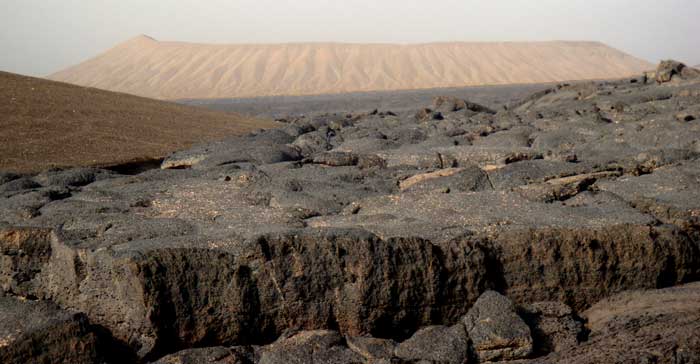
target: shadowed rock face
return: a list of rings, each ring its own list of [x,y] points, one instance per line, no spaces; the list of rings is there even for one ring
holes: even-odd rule
[[[535,355],[544,354],[552,352],[560,352],[568,348],[575,346],[581,339],[584,333],[582,324],[573,313],[570,307],[560,302],[552,301],[538,302],[521,306],[518,313],[525,321],[531,331],[534,346],[533,349]]]
[[[45,302],[35,302],[0,296],[0,362],[9,364],[32,363],[66,363],[87,364],[96,363],[102,360],[99,353],[99,341],[96,334],[92,331],[84,314],[67,312]]]
[[[579,343],[580,327],[576,328],[577,321],[568,316],[569,309],[560,303],[542,302],[519,308],[539,317],[538,322],[530,322],[536,340],[543,342],[557,341],[560,345],[551,354],[533,359],[494,361],[490,362],[528,364],[573,363],[633,363],[640,362],[663,363],[696,363],[700,358],[700,330],[697,303],[700,285],[695,283],[666,289],[643,291],[629,291],[615,295],[595,305],[582,315],[588,320],[588,339]],[[461,323],[452,327],[430,326],[420,329],[415,335],[398,345],[387,340],[352,337],[344,338],[333,331],[317,331],[301,332],[290,338],[283,338],[268,346],[194,349],[182,351],[163,358],[157,363],[297,363],[452,363],[457,364],[482,362],[477,355],[483,351],[471,349],[465,341],[465,327]],[[512,307],[495,306],[487,308],[496,314],[513,315]],[[502,326],[503,334],[512,335],[521,332],[519,322],[514,328]],[[367,353],[368,345],[363,346],[357,342],[373,344],[372,356]],[[493,293],[486,293],[483,302],[493,300]],[[484,320],[479,325],[492,325],[492,321]],[[395,347],[394,353],[389,349]]]
[[[697,363],[700,359],[700,326],[698,306],[698,298],[700,286],[696,283],[683,286],[653,291],[631,291],[622,293],[602,301],[582,314],[588,320],[589,336],[586,342],[540,359],[528,361],[534,363],[615,363],[638,362],[671,363]]]
[[[175,153],[160,168],[129,176],[97,169],[46,172],[38,175],[0,174],[0,286],[5,295],[53,302],[62,309],[80,312],[122,351],[146,363],[185,349],[163,361],[282,362],[304,357],[313,362],[380,362],[404,360],[452,363],[461,360],[511,359],[560,361],[569,353],[580,353],[581,363],[596,357],[585,354],[598,347],[614,349],[617,336],[594,336],[596,330],[631,336],[630,326],[593,326],[587,312],[599,302],[624,291],[670,287],[700,279],[700,158],[698,121],[675,117],[680,112],[696,115],[700,104],[700,79],[674,76],[662,84],[643,79],[559,86],[509,105],[482,106],[442,97],[429,106],[442,114],[442,119],[419,120],[413,112],[312,116],[269,130]],[[487,340],[512,334],[484,328],[474,307],[488,317],[509,318],[501,328],[522,333],[508,356]],[[678,355],[695,351],[697,336],[689,328]],[[684,323],[650,318],[640,328]],[[490,292],[507,304],[476,304],[477,298],[490,303]],[[583,336],[579,317],[588,318],[590,334]],[[469,327],[461,323],[470,311],[474,314]],[[641,309],[628,314],[635,318],[647,311]],[[435,336],[441,345],[426,345]],[[675,301],[677,290],[664,295]],[[459,350],[464,340],[472,349]]]

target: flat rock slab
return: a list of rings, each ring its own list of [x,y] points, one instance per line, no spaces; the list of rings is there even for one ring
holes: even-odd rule
[[[355,227],[360,226],[383,237],[400,236],[419,236],[436,241],[449,239],[469,231],[486,233],[509,230],[547,228],[597,228],[625,224],[645,225],[653,223],[653,218],[638,211],[621,201],[611,200],[589,205],[569,206],[561,202],[547,203],[534,202],[515,191],[485,191],[476,193],[463,192],[420,194],[401,194],[367,198],[356,202],[353,214],[317,217],[307,220],[310,227]]]
[[[612,181],[601,181],[598,185],[600,189],[614,193],[635,204],[640,210],[648,211],[658,218],[669,223],[681,223],[685,221],[700,221],[700,190],[698,186],[700,179],[700,160],[692,160],[675,165],[656,169],[654,173],[640,176],[628,176]]]

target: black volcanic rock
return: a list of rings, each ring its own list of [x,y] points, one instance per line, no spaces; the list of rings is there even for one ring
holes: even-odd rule
[[[492,361],[522,359],[527,357],[532,351],[532,339],[530,329],[517,313],[514,305],[508,298],[493,291],[487,291],[478,299],[463,319],[467,334],[480,361]]]
[[[379,363],[384,362],[389,362],[394,357],[394,353],[397,343],[392,340],[369,337],[358,337],[346,336],[346,344],[350,348],[364,357],[366,361]]]
[[[530,329],[530,345],[522,334],[512,353],[488,357],[559,361],[568,353],[579,353],[576,360],[592,362],[596,346],[625,359],[624,345],[636,350],[651,341],[625,343],[619,338],[635,336],[633,330],[683,324],[677,348],[667,350],[668,340],[653,349],[686,360],[697,347],[692,325],[680,322],[681,312],[669,311],[671,318],[648,316],[646,309],[629,309],[628,326],[599,325],[586,337],[578,317],[591,320],[586,311],[625,291],[666,288],[700,280],[700,122],[677,115],[696,115],[700,107],[700,87],[696,79],[672,76],[673,81],[660,84],[625,80],[556,86],[503,108],[480,106],[461,100],[443,98],[419,121],[415,112],[328,114],[293,119],[281,129],[262,131],[174,153],[158,168],[134,174],[88,168],[46,171],[36,175],[2,175],[0,187],[0,291],[13,299],[54,303],[61,312],[83,313],[109,347],[142,361],[286,362],[292,361],[385,362],[409,360],[460,361],[462,336],[447,333],[459,328],[479,297],[500,291],[502,304],[477,304],[490,320],[510,317],[502,327]],[[493,338],[476,318],[464,332],[478,352],[504,349],[490,343]],[[677,300],[684,290],[659,293],[641,291],[630,297]],[[66,335],[80,341],[89,331],[75,330]],[[445,346],[426,345],[433,339]]]
[[[420,329],[410,338],[398,345],[395,350],[396,357],[406,361],[424,361],[438,363],[453,363],[460,364],[466,362],[468,357],[468,338],[463,325],[459,324],[452,327],[438,326],[429,326]]]
[[[85,315],[64,311],[49,303],[21,300],[16,298],[0,296],[0,362],[7,364],[42,363],[64,363],[87,364],[97,363],[103,360],[98,337],[92,330]]]

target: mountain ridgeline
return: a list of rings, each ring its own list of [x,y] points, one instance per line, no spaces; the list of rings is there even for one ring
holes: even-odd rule
[[[597,42],[494,42],[410,44],[354,44],[332,43],[258,44],[222,45],[158,41],[146,36],[139,36],[121,44],[94,58],[49,76],[53,80],[161,99],[229,98],[286,95],[311,95],[353,92],[405,90],[482,85],[542,83],[577,80],[624,78],[652,68],[649,63]]]

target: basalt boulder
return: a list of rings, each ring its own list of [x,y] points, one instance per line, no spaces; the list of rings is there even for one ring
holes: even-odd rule
[[[531,354],[533,345],[531,331],[527,325],[517,313],[514,304],[506,297],[494,291],[488,291],[482,294],[463,319],[464,326],[473,346],[473,349],[481,362],[492,361],[521,359],[525,358]]]

